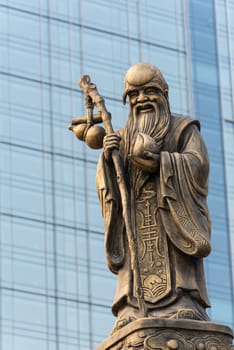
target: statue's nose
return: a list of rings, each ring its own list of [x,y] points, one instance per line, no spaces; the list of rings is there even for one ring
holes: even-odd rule
[[[145,102],[143,101],[147,100],[147,96],[143,93],[140,93],[138,96],[137,100],[139,101],[137,102]]]

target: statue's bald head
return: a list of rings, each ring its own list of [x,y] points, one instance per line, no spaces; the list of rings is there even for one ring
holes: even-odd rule
[[[146,85],[149,86],[153,86],[158,88],[167,99],[168,93],[168,85],[159,69],[153,65],[148,63],[137,63],[130,67],[126,73],[124,83],[125,87],[123,95],[123,102],[125,105],[127,94],[131,91],[139,88]]]

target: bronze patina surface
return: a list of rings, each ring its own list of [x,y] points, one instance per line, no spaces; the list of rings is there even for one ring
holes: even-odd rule
[[[231,330],[210,322],[205,309],[210,306],[205,283],[203,260],[210,252],[210,219],[206,201],[208,192],[209,161],[206,147],[200,133],[200,122],[191,118],[171,115],[168,94],[168,85],[159,69],[149,63],[138,63],[129,68],[125,76],[123,102],[128,99],[129,107],[129,116],[125,126],[115,133],[112,127],[110,114],[106,109],[103,98],[99,94],[95,84],[91,83],[89,76],[83,76],[79,83],[86,96],[87,117],[74,118],[70,127],[79,139],[83,140],[92,148],[104,148],[98,163],[96,183],[104,221],[105,233],[105,249],[108,268],[117,276],[117,287],[112,309],[116,319],[110,338],[100,346],[100,349],[213,349],[227,349],[231,342],[232,334]],[[95,125],[100,121],[104,122],[105,130]],[[98,110],[98,114],[92,115],[94,105]]]

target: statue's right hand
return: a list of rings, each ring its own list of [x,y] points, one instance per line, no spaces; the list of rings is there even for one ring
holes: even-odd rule
[[[109,160],[113,149],[115,149],[119,150],[120,141],[121,139],[118,133],[111,133],[109,134],[108,134],[104,137],[103,142],[104,156],[106,160]]]

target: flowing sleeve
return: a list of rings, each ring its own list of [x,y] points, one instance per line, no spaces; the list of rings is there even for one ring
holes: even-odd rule
[[[206,201],[208,189],[209,162],[207,151],[199,131],[196,125],[190,125],[186,127],[181,136],[179,142],[178,152],[161,152],[160,179],[160,194],[161,192],[160,211],[163,225],[170,240],[179,250],[186,254],[196,257],[204,257],[208,255],[210,251],[210,221]]]
[[[123,265],[124,259],[124,250],[123,233],[124,227],[122,217],[122,209],[120,197],[116,182],[114,169],[113,164],[107,162],[102,154],[99,159],[97,167],[96,182],[96,186],[100,203],[101,205],[103,218],[104,222],[105,240],[105,252],[106,256],[107,264],[109,268],[113,273],[117,273],[119,268]]]

